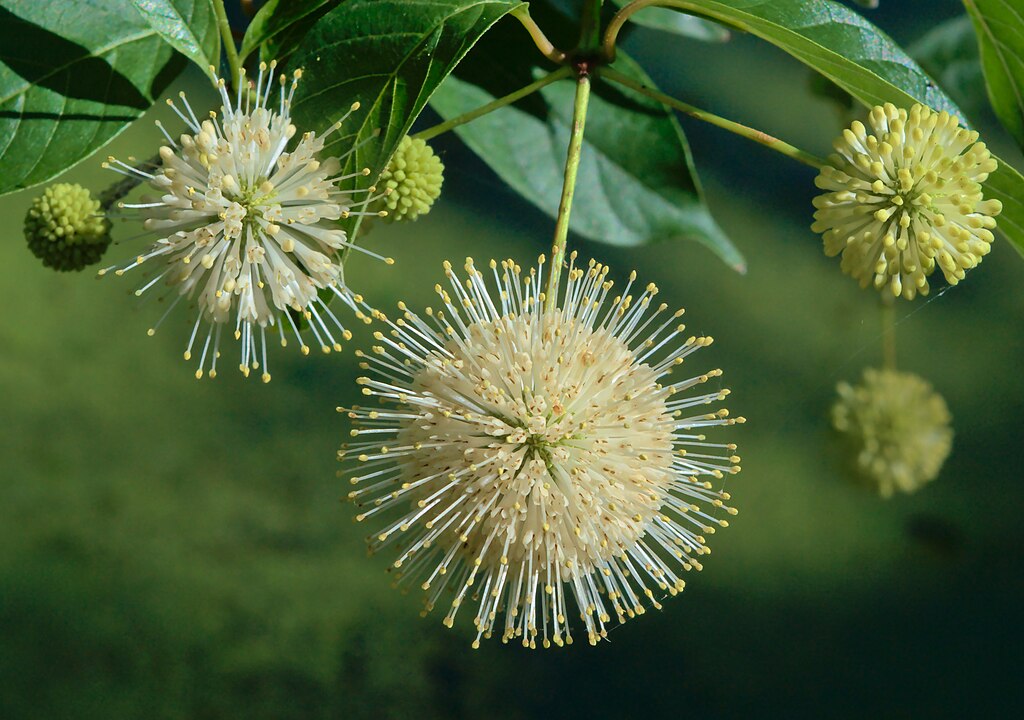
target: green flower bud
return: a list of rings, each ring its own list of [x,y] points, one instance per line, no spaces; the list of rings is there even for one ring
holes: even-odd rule
[[[874,486],[883,497],[891,497],[896,490],[910,494],[937,477],[952,447],[951,416],[944,400],[928,382],[915,374],[869,368],[864,371],[862,384],[855,386],[840,382],[838,389],[839,398],[832,410],[833,426],[848,437],[855,448],[857,466],[864,479]]]
[[[407,136],[402,139],[387,168],[381,175],[378,186],[387,193],[382,200],[384,208],[388,211],[387,219],[392,221],[415,220],[419,215],[428,213],[433,203],[440,195],[443,181],[443,164],[430,147],[422,140]]]
[[[43,261],[44,266],[60,271],[79,271],[99,261],[110,243],[110,223],[100,210],[100,202],[93,199],[89,190],[77,184],[59,183],[47,188],[34,200],[25,217],[24,231],[30,251]]]

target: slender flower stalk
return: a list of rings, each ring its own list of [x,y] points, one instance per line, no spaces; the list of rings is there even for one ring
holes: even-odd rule
[[[353,248],[390,264],[392,260],[356,246],[336,222],[348,216],[366,214],[366,204],[381,197],[370,191],[344,191],[338,185],[370,171],[342,174],[342,161],[358,148],[356,144],[340,157],[319,158],[325,142],[359,108],[358,102],[321,137],[309,131],[293,142],[296,130],[290,119],[291,100],[302,72],[296,71],[290,83],[280,75],[278,92],[274,93],[274,63],[261,64],[258,78],[245,94],[240,88],[232,99],[223,80],[216,81],[223,107],[201,122],[181,92],[181,107],[167,101],[188,129],[177,141],[157,122],[168,144],[160,149],[161,166],[149,169],[109,158],[105,168],[146,182],[159,195],[119,206],[144,222],[141,237],[156,237],[152,245],[129,262],[100,270],[100,276],[112,271],[119,276],[156,265],[135,290],[139,296],[162,284],[175,297],[159,322],[150,329],[151,336],[181,299],[194,299],[199,309],[184,354],[186,361],[199,353],[198,379],[208,366],[210,378],[216,375],[223,328],[233,326],[233,335],[241,344],[239,369],[245,374],[262,367],[262,380],[271,379],[267,364],[267,330],[277,334],[283,347],[293,334],[305,355],[310,351],[297,321],[305,317],[310,332],[324,352],[342,349],[339,340],[352,335],[325,300],[333,295],[366,323],[368,306],[347,287],[338,251]]]
[[[762,131],[716,115],[665,94],[611,68],[602,68],[598,71],[600,77],[629,88],[680,112],[733,133],[762,145],[811,167],[820,168],[826,163],[813,155]]]
[[[572,74],[572,69],[566,65],[553,71],[542,78],[515,91],[473,110],[414,134],[412,138],[427,141],[460,126],[473,121],[503,107],[507,106],[534,93],[552,83],[568,77]]]
[[[426,610],[446,603],[445,625],[452,626],[461,607],[472,604],[478,642],[496,633],[529,647],[571,644],[577,615],[591,644],[605,637],[613,617],[621,623],[683,589],[685,571],[700,570],[709,550],[706,539],[734,513],[721,480],[740,470],[734,446],[704,434],[745,420],[711,407],[730,393],[717,386],[721,370],[680,372],[686,359],[712,342],[711,337],[687,335],[679,312],[655,302],[657,286],[638,286],[634,272],[622,292],[614,293],[608,267],[593,261],[581,268],[572,252],[557,304],[545,309],[545,258],[526,272],[513,261],[492,262],[483,273],[467,258],[463,279],[445,262],[448,287],[436,286],[441,306],[419,315],[400,302],[400,315],[374,336],[378,344],[360,358],[368,374],[357,382],[375,406],[340,408],[353,421],[352,441],[338,452],[354,489],[348,495],[359,507],[357,520],[377,525],[370,539],[372,551],[391,550],[398,582],[415,582],[426,592]]]
[[[530,15],[528,4],[524,4],[513,9],[510,13],[526,29],[537,48],[544,56],[553,62],[560,64],[566,60],[566,53],[556,48],[543,31],[537,24]]]
[[[230,70],[230,85],[232,89],[241,87],[243,80],[243,71],[226,11],[222,0],[213,0],[212,4],[217,22],[218,28]],[[216,70],[211,67],[211,73],[215,76]]]
[[[556,300],[562,266],[564,262],[570,223],[571,210],[579,166],[581,158],[587,111],[591,86],[589,75],[583,70],[578,74],[569,144],[567,154],[560,204],[556,221],[555,234],[552,249],[553,258],[547,294],[550,310]]]
[[[629,19],[637,12],[650,7],[660,7],[673,8],[692,15],[725,24],[724,19],[715,16],[714,10],[701,0],[634,0],[618,11],[610,21],[605,31],[601,47],[603,55],[608,63],[614,62],[617,50],[617,37]],[[738,26],[739,31],[746,29]]]

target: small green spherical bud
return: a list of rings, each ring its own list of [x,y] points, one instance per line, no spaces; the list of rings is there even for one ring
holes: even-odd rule
[[[24,232],[30,249],[36,257],[40,258],[45,266],[60,271],[78,271],[99,261],[110,242],[110,223],[100,210],[100,202],[93,199],[89,190],[77,184],[59,183],[46,188],[41,195],[35,198],[25,217]]]
[[[834,427],[848,437],[855,449],[858,469],[865,480],[876,488],[883,497],[891,497],[896,490],[910,494],[937,477],[952,447],[953,432],[950,413],[944,400],[927,381],[912,373],[867,368],[864,372],[862,384],[854,386],[841,382],[837,388],[839,397],[831,412]]]
[[[387,168],[381,175],[378,186],[387,193],[382,199],[388,220],[415,220],[418,216],[429,212],[433,203],[440,195],[443,182],[444,165],[425,141],[407,136],[402,139]]]

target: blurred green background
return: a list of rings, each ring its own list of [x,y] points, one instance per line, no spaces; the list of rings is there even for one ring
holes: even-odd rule
[[[628,250],[575,241],[578,250],[610,264],[620,280],[633,269],[660,286],[668,302],[686,305],[690,328],[717,338],[692,361],[724,369],[733,411],[750,420],[735,432],[745,471],[728,483],[741,515],[711,542],[715,552],[682,596],[612,632],[608,644],[535,652],[494,641],[473,652],[465,624],[446,631],[438,614],[421,620],[419,598],[391,590],[383,558],[367,558],[333,454],[348,429],[333,407],[353,399],[353,348],[368,340],[363,330],[340,356],[276,352],[269,386],[225,369],[215,381],[196,381],[181,355],[190,326],[187,312],[175,313],[152,339],[145,335],[160,308],[137,301],[124,281],[48,272],[25,249],[20,222],[35,190],[1,199],[0,283],[6,303],[0,334],[0,718],[351,718],[916,717],[1011,716],[1021,710],[1024,499],[1020,421],[1024,262],[1003,240],[962,285],[932,300],[899,306],[899,364],[928,378],[947,399],[955,419],[955,448],[939,479],[916,494],[883,501],[850,482],[827,417],[836,384],[881,361],[878,300],[841,274],[809,230],[813,172],[719,131],[685,122],[715,213],[748,258],[749,274],[737,276],[698,244],[681,242]],[[444,258],[511,256],[526,264],[549,244],[553,224],[516,197],[450,136],[435,143],[448,165],[446,192],[435,212],[409,226],[376,228],[371,243],[398,263],[390,268],[356,256],[348,268],[350,282],[384,309],[398,299],[425,305]],[[835,109],[807,93],[808,73],[787,56],[746,36],[715,47],[640,30],[627,45],[668,91],[824,154],[839,125]],[[870,16],[902,43],[915,39],[931,24],[961,11],[957,1],[889,1]],[[148,120],[66,175],[98,190],[113,178],[97,169],[101,156],[150,153],[157,134]],[[976,118],[997,152],[1021,161],[987,116]],[[211,95],[192,73],[181,80],[193,99]],[[134,256],[137,248],[114,245],[110,257]]]

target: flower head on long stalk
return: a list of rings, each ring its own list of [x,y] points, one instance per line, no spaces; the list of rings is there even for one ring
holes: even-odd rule
[[[578,615],[591,644],[604,637],[614,616],[621,623],[683,589],[685,571],[700,569],[709,549],[705,540],[735,512],[720,482],[740,469],[734,446],[704,433],[745,421],[713,406],[730,393],[718,386],[721,370],[680,373],[686,358],[713,342],[709,336],[688,336],[677,312],[655,302],[657,287],[637,285],[635,272],[621,293],[614,293],[608,267],[595,262],[579,268],[572,253],[558,307],[545,308],[545,263],[526,271],[509,259],[481,271],[467,258],[463,279],[445,262],[449,287],[436,286],[441,306],[418,315],[404,305],[363,359],[362,392],[378,405],[343,409],[353,421],[352,441],[339,452],[354,488],[349,496],[360,508],[356,519],[379,525],[371,538],[372,549],[394,548],[393,571],[423,587],[428,611],[449,592],[445,624],[451,626],[461,606],[472,603],[477,639],[499,633],[505,641],[518,637],[525,646],[572,643],[572,616]]]

